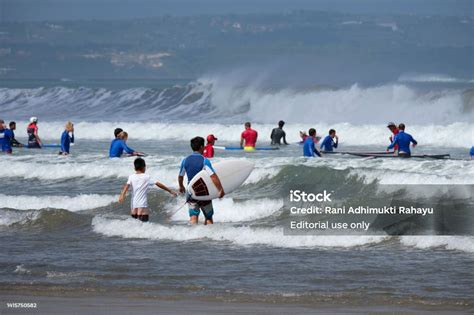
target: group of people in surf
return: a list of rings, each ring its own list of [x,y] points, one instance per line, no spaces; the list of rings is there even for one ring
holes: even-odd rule
[[[23,147],[31,149],[41,149],[44,145],[39,136],[38,131],[38,117],[31,117],[28,125],[26,129],[28,140],[27,144],[25,145],[21,143],[15,138],[16,122],[11,120],[7,128],[4,120],[0,119],[0,146],[4,154],[13,154],[13,148],[19,148]],[[59,154],[64,155],[69,155],[71,143],[74,143],[74,126],[72,122],[68,121],[65,125],[64,131],[61,135],[60,144],[60,150]]]

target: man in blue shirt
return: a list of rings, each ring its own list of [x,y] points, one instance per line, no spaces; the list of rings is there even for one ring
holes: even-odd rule
[[[336,132],[334,129],[330,129],[329,132],[328,136],[326,136],[320,146],[321,150],[329,152],[333,152],[333,148],[337,148],[338,144],[338,135],[337,137]],[[333,140],[336,139],[335,141]]]
[[[308,134],[310,135],[304,140],[303,147],[303,152],[305,157],[313,157],[317,156],[321,157],[321,153],[317,150],[315,146],[316,138],[316,131],[314,128],[310,128]]]
[[[410,143],[413,143],[413,147],[416,147],[417,143],[417,142],[410,134],[406,133],[405,132],[405,125],[402,123],[398,125],[399,133],[395,135],[394,139],[390,146],[388,146],[387,151],[389,151],[395,147],[397,144],[398,146],[398,154],[399,156],[410,157],[411,155],[410,147]]]
[[[135,151],[127,146],[126,142],[128,139],[128,133],[124,131],[123,131],[118,134],[117,138],[112,141],[111,146],[109,152],[109,157],[112,158],[116,157],[120,157],[122,156],[124,152],[129,155],[134,156],[141,156],[144,154]]]
[[[178,177],[179,191],[185,194],[184,177],[186,173],[188,180],[188,184],[192,179],[192,178],[202,170],[206,170],[210,176],[212,181],[220,193],[218,198],[222,198],[225,194],[222,185],[209,160],[203,156],[205,145],[205,140],[201,137],[196,137],[191,140],[191,147],[194,153],[182,160]],[[204,213],[205,220],[204,225],[213,224],[213,209],[212,200],[208,201],[197,201],[192,199],[187,196],[187,201],[189,205],[189,215],[191,224],[197,224],[200,211]]]
[[[471,160],[474,160],[474,146],[472,146],[470,150],[470,156]]]
[[[11,130],[7,129],[3,120],[0,120],[0,146],[3,153],[10,154],[12,153],[11,140],[12,134]]]

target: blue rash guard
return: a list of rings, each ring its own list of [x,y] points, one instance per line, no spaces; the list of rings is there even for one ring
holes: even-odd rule
[[[303,144],[303,152],[305,157],[315,157],[316,155],[320,157],[322,157],[321,156],[320,152],[316,149],[314,141],[314,137],[307,137]]]
[[[13,136],[13,132],[11,130],[7,129],[2,129],[4,130],[0,130],[0,145],[3,153],[4,152],[11,152],[12,149],[11,144],[11,140]]]
[[[392,143],[387,149],[389,150],[393,149],[398,143],[398,151],[399,153],[403,152],[408,154],[410,155],[411,154],[410,147],[410,143],[417,144],[417,142],[410,134],[406,133],[402,130],[401,129],[397,135],[396,134]]]
[[[470,150],[470,156],[473,157],[474,157],[474,146],[472,146]]]
[[[203,156],[199,152],[195,152],[182,160],[180,169],[179,176],[184,176],[186,173],[188,180],[188,184],[195,175],[199,173],[203,169],[207,171],[209,175],[213,175],[215,172],[209,159],[208,159]]]
[[[129,154],[133,154],[135,151],[127,146],[124,140],[120,139],[114,139],[111,144],[109,152],[109,157],[112,158],[117,157],[121,157],[124,151]]]
[[[326,136],[320,146],[320,148],[324,151],[333,151],[333,148],[337,148],[338,144],[337,142],[334,142],[333,137],[332,139],[330,135]]]
[[[70,153],[70,144],[73,143],[74,143],[74,135],[70,136],[68,131],[66,130],[62,133],[61,138],[61,152],[64,153]]]

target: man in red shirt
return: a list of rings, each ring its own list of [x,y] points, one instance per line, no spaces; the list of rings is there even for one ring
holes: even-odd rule
[[[245,126],[245,130],[242,132],[241,137],[240,147],[244,149],[246,151],[254,151],[255,149],[258,136],[258,132],[255,130],[251,128],[251,123],[246,121]]]
[[[207,144],[205,147],[203,154],[204,157],[209,158],[213,158],[214,156],[214,150],[213,145],[214,145],[216,140],[219,140],[212,134],[211,134],[207,136]]]
[[[392,143],[395,136],[399,133],[399,129],[397,127],[394,122],[389,122],[387,126],[387,127],[392,133],[394,135],[389,137],[390,143]],[[397,143],[394,147],[394,150],[397,151],[398,149],[398,145]]]

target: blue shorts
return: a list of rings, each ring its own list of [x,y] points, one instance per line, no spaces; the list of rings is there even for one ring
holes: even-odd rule
[[[199,218],[200,211],[202,211],[204,216],[207,220],[212,220],[213,215],[214,211],[213,210],[213,206],[212,202],[209,203],[205,205],[201,205],[197,203],[193,202],[188,202],[189,206],[189,216],[198,216]]]

